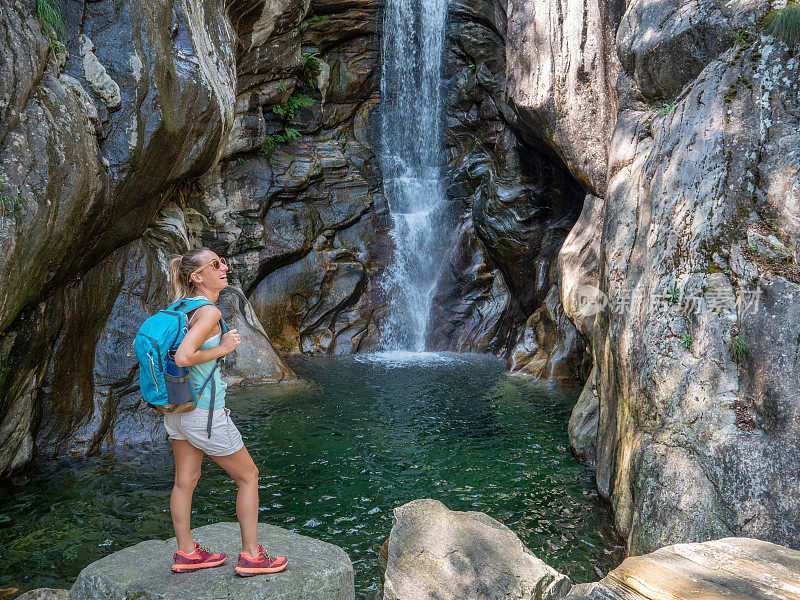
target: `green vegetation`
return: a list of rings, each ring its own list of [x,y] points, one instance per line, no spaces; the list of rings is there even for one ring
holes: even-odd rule
[[[312,106],[316,101],[306,94],[293,94],[289,99],[286,104],[282,106],[278,105],[273,107],[273,113],[284,117],[284,127],[282,132],[266,135],[259,153],[262,156],[269,156],[272,152],[277,144],[287,142],[300,137],[300,132],[294,128],[288,127],[287,123],[294,119],[295,111],[299,108]]]
[[[282,133],[274,134],[267,134],[263,142],[259,154],[263,156],[269,156],[272,152],[277,144],[287,142],[301,136],[297,129],[286,127]]]
[[[303,53],[302,55],[304,67],[304,71],[309,83],[313,88],[312,78],[320,73],[323,69],[324,61],[318,57],[318,53]]]
[[[667,293],[667,297],[670,302],[674,304],[678,303],[680,299],[680,292],[676,283],[672,288],[668,289]]]
[[[728,90],[724,98],[725,103],[731,103],[734,98],[737,95],[738,91],[735,85],[733,83]]]
[[[308,107],[312,106],[316,101],[306,94],[293,94],[288,100],[286,105],[273,107],[273,113],[286,117],[287,121],[293,119],[296,108]]]
[[[17,194],[13,193],[14,192],[3,191],[3,187],[6,179],[0,173],[0,218],[13,217],[19,216],[22,206],[22,202]]]
[[[789,0],[787,4],[784,8],[772,11],[766,15],[762,22],[765,32],[782,40],[793,49],[800,41],[800,1],[796,0]]]
[[[47,36],[50,42],[51,47],[56,54],[63,54],[65,50],[62,40],[66,38],[66,29],[57,0],[36,0],[36,5],[37,17]]]
[[[734,34],[734,39],[741,47],[746,48],[750,46],[755,40],[755,35],[746,29],[738,29]]]
[[[660,111],[662,115],[666,115],[670,113],[671,111],[675,106],[675,104],[665,103],[663,103],[660,108]]]
[[[322,22],[326,21],[330,19],[330,15],[314,15],[306,19],[301,22],[301,28],[304,29],[310,25],[314,23]]]
[[[687,333],[682,336],[681,340],[684,347],[688,349],[691,348],[692,342],[693,342],[693,338],[692,334]]]
[[[739,365],[749,353],[749,348],[747,343],[742,334],[738,334],[732,337],[729,347],[729,349],[732,359]]]
[[[468,65],[469,70],[473,72],[476,72],[476,65],[473,61],[469,61],[467,67]]]
[[[278,144],[288,142],[300,137],[300,132],[295,128],[288,126],[294,118],[297,109],[314,106],[316,100],[307,94],[294,92],[285,104],[273,106],[271,112],[283,118],[283,129],[276,133],[266,134],[258,154],[262,156],[269,156]],[[313,90],[315,87],[313,78],[321,72],[325,65],[324,60],[319,57],[318,52],[304,52],[302,55],[304,71],[306,82],[297,77],[297,85]],[[328,19],[328,16],[312,16],[301,24],[307,28],[308,24]],[[280,85],[280,91],[286,91],[286,81],[282,81]]]
[[[750,48],[756,39],[755,35],[746,29],[739,29],[734,34],[734,40],[739,46],[733,61],[730,62],[731,65],[735,64],[735,61],[740,59],[744,51]]]

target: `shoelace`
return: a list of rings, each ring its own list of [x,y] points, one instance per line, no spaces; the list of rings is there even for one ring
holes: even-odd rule
[[[209,548],[202,544],[199,544],[198,542],[197,549],[200,550],[201,550],[210,555],[212,554]]]

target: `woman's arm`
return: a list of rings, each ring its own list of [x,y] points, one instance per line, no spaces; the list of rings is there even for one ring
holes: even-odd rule
[[[174,359],[177,366],[183,367],[196,365],[211,361],[227,354],[234,350],[241,342],[236,329],[231,330],[223,334],[220,345],[205,349],[200,349],[207,339],[213,335],[221,318],[221,312],[216,306],[204,305],[196,310],[194,321],[176,351]]]

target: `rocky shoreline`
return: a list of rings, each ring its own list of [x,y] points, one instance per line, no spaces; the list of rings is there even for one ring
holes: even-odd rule
[[[396,508],[392,530],[388,540],[382,600],[620,600],[728,600],[738,598],[753,600],[795,600],[800,597],[800,552],[751,538],[726,538],[713,541],[672,545],[642,556],[630,557],[600,581],[578,585],[537,558],[506,526],[483,513],[452,511],[436,500],[420,499]],[[167,569],[175,540],[143,542],[108,556],[84,568],[71,590],[34,590],[18,597],[25,600],[153,600],[166,597],[172,600],[226,598],[305,600],[354,600],[352,563],[341,548],[261,523],[258,536],[266,548],[289,557],[289,567],[282,574],[246,579],[236,577],[228,565],[178,577]],[[194,538],[234,558],[239,546],[238,523],[218,523],[193,530]]]
[[[800,61],[794,48],[764,28],[764,18],[783,2],[749,1],[452,0],[448,8],[443,66],[447,256],[433,301],[427,344],[430,349],[493,353],[506,359],[510,370],[544,379],[586,381],[570,427],[573,453],[596,470],[597,489],[612,504],[615,524],[632,556],[682,542],[743,535],[797,548],[800,537],[800,302]],[[29,0],[0,1],[0,168],[0,477],[54,456],[92,454],[117,445],[134,445],[163,436],[156,419],[142,409],[130,340],[143,319],[166,304],[166,260],[192,246],[209,245],[233,266],[228,313],[243,333],[242,351],[225,372],[232,383],[292,381],[282,354],[342,354],[377,351],[388,307],[380,282],[393,253],[379,161],[380,0],[214,0],[63,2],[63,29],[40,19]]]

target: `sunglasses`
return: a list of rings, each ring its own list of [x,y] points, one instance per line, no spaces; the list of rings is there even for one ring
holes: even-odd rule
[[[215,271],[220,271],[223,266],[228,266],[225,257],[220,257],[209,262],[197,269],[192,272],[188,277],[189,284],[191,282],[191,278],[194,274],[198,273],[210,265]]]

